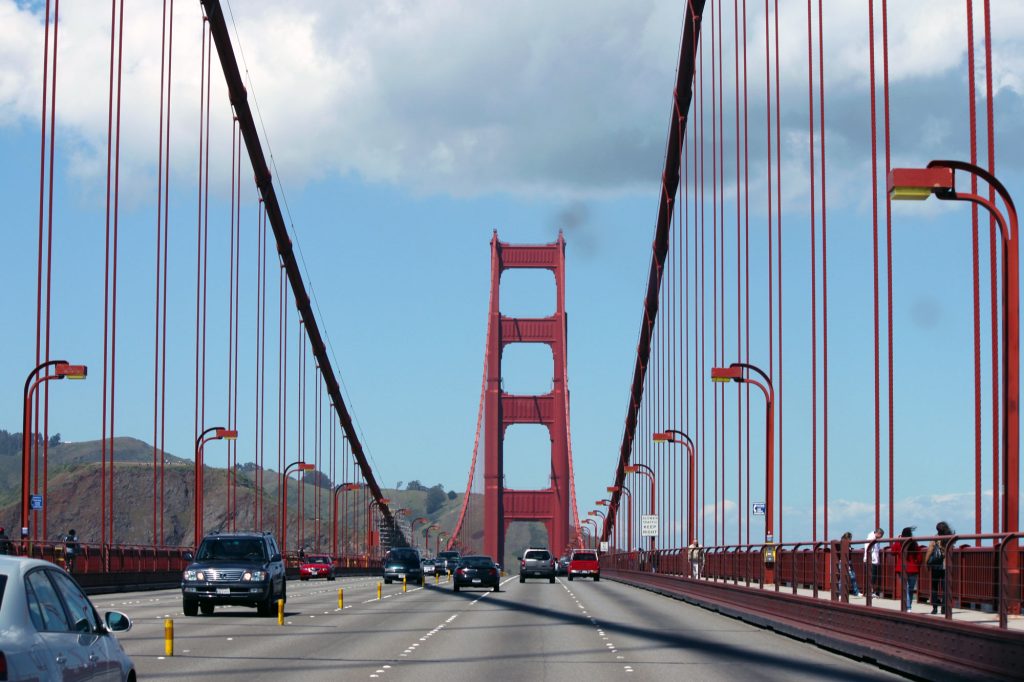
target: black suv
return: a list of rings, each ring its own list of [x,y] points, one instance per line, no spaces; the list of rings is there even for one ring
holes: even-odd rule
[[[238,605],[256,607],[259,616],[275,615],[277,599],[286,600],[285,564],[272,534],[268,532],[211,533],[204,538],[193,561],[190,554],[185,555],[191,562],[183,574],[181,585],[184,615],[195,616],[200,609],[204,615],[212,614],[216,605]]]
[[[424,585],[424,577],[419,550],[414,548],[404,547],[391,549],[385,557],[383,564],[383,574],[384,582],[389,584],[394,580],[403,580],[420,585]]]

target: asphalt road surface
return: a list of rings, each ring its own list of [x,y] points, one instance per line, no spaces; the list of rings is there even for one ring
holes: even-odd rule
[[[672,599],[610,581],[529,581],[523,585],[514,577],[504,579],[500,592],[467,589],[455,594],[448,583],[421,588],[383,585],[383,599],[376,600],[377,578],[359,578],[289,583],[284,626],[245,607],[222,607],[210,616],[184,617],[178,590],[98,596],[93,600],[99,611],[122,610],[134,620],[133,630],[118,637],[135,663],[139,679],[270,680],[379,680],[383,682],[543,680],[602,682],[617,680],[866,680],[901,679],[878,668]],[[174,619],[174,656],[164,657],[164,620]],[[337,588],[344,588],[344,610],[338,610]]]

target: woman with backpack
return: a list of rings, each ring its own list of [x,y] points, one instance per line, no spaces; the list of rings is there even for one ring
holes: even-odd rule
[[[925,556],[925,563],[929,569],[930,575],[932,615],[938,614],[938,610],[943,607],[945,600],[944,590],[945,586],[945,558],[950,540],[954,532],[946,522],[940,521],[936,526],[936,535],[948,537],[934,540],[929,544]]]

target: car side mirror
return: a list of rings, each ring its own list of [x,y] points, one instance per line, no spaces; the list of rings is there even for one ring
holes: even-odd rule
[[[188,551],[184,552],[183,557],[186,561],[192,561],[194,557],[193,553],[191,552]]]
[[[278,562],[282,560],[282,555],[280,554],[274,554],[271,558],[272,563],[273,562]]]
[[[522,556],[517,556],[517,560],[521,561],[523,560]]]
[[[124,632],[130,630],[132,626],[132,621],[126,614],[116,611],[105,612],[104,618],[107,629],[113,632]]]

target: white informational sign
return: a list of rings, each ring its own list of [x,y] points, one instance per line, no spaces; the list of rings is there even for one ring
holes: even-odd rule
[[[766,503],[762,502],[753,502],[752,505],[752,515],[765,515],[766,511]]]
[[[658,534],[658,519],[657,515],[641,515],[641,537],[656,537]]]
[[[607,553],[608,551],[609,545],[608,541],[602,541],[600,544],[600,552],[603,553]]]

